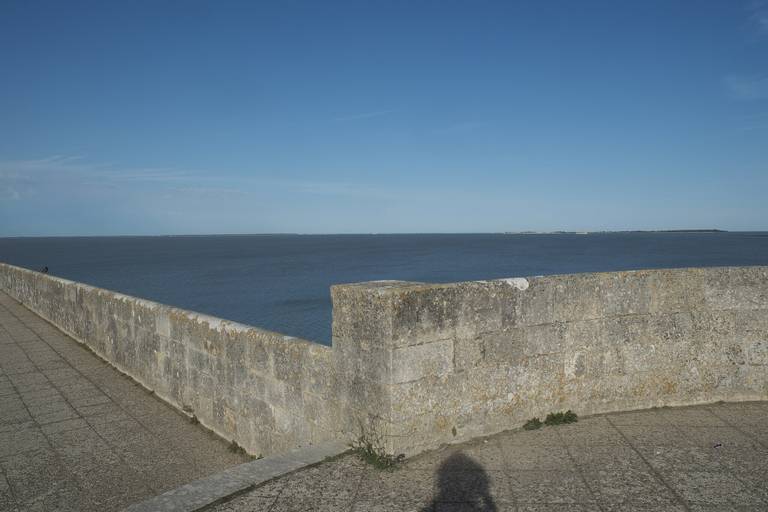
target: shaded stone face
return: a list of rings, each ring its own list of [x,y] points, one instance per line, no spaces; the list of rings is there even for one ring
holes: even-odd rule
[[[726,400],[765,399],[768,395],[768,267],[657,270],[567,275],[442,284],[384,281],[333,286],[333,347],[327,347],[255,328],[0,264],[0,287],[180,409],[196,416],[203,424],[255,454],[270,454],[331,439],[354,439],[363,434],[388,453],[412,455],[423,450],[517,427],[532,417],[567,408],[582,414]]]

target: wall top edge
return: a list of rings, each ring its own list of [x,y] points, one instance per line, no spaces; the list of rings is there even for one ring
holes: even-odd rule
[[[648,275],[666,273],[681,273],[751,270],[768,272],[768,266],[757,265],[749,266],[726,266],[659,268],[598,272],[589,272],[565,274],[554,274],[519,277],[514,277],[486,280],[467,281],[444,283],[429,283],[410,281],[385,280],[338,284],[331,287],[333,293],[374,293],[380,295],[412,291],[423,291],[458,287],[477,286],[511,286],[522,291],[526,290],[534,281],[559,280],[575,277],[581,278],[598,277],[620,277],[636,275]]]
[[[239,333],[254,332],[261,335],[280,339],[288,343],[305,344],[314,349],[318,347],[331,350],[331,347],[319,343],[250,325],[237,322],[199,312],[188,310],[165,304],[82,283],[20,267],[6,263],[0,262],[0,270],[8,269],[34,277],[46,279],[67,286],[74,287],[83,291],[104,294],[125,302],[132,302],[150,310],[156,310],[171,315],[179,315],[184,316],[195,322],[208,324],[209,328],[221,331]]]

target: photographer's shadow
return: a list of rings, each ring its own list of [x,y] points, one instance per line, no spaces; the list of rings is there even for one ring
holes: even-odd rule
[[[437,472],[438,480],[438,493],[434,498],[430,506],[423,512],[439,510],[447,505],[453,510],[460,510],[490,512],[497,512],[497,507],[489,491],[490,478],[484,468],[474,460],[461,452],[457,452],[446,459],[439,467]]]

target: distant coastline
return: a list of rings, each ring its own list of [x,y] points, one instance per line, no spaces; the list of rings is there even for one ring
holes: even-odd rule
[[[666,230],[624,230],[582,231],[513,231],[505,232],[502,234],[511,235],[534,234],[544,234],[548,235],[559,234],[578,234],[582,235],[591,234],[609,234],[632,233],[710,233],[724,233],[728,232],[727,230],[715,229],[668,229]]]
[[[0,239],[82,239],[105,238],[190,238],[213,237],[273,237],[296,236],[318,237],[323,236],[400,236],[423,235],[437,235],[441,236],[452,235],[555,235],[621,234],[644,233],[674,233],[678,234],[693,233],[725,233],[768,232],[768,230],[738,230],[734,231],[718,229],[666,229],[662,230],[608,230],[586,231],[567,231],[563,230],[547,231],[534,231],[530,230],[520,231],[488,232],[386,232],[356,233],[293,233],[289,232],[261,233],[219,233],[179,234],[118,234],[110,235],[100,234],[82,235],[0,235]]]

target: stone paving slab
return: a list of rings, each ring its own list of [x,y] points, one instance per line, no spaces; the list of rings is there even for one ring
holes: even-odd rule
[[[0,291],[0,511],[54,510],[65,511],[101,511],[118,510],[187,483],[249,461],[250,457],[229,451],[225,442],[183,416],[73,340],[5,294]]]
[[[768,402],[744,402],[626,412],[582,418],[578,423],[529,431],[513,431],[420,455],[405,462],[393,472],[372,469],[352,454],[270,481],[209,509],[216,512],[287,511],[417,511],[421,512],[464,511],[605,511],[684,512],[768,511]]]
[[[140,503],[128,507],[124,512],[194,512],[269,480],[339,455],[349,450],[348,444],[343,442],[330,442],[296,450],[279,455],[272,456],[235,466],[224,471],[190,483]]]

